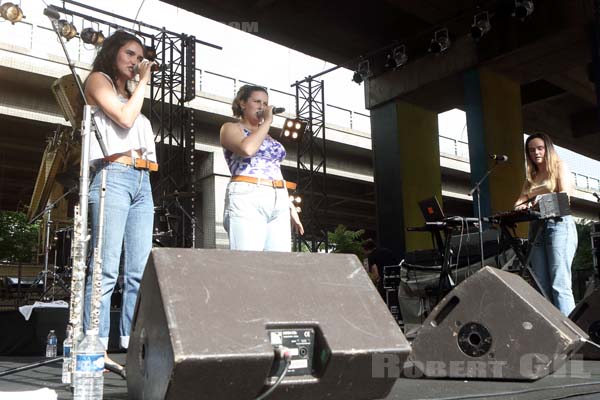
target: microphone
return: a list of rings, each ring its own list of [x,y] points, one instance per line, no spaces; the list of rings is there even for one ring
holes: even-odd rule
[[[161,70],[161,66],[155,61],[153,65],[152,63],[151,70],[152,72],[156,72],[160,70]],[[133,71],[135,75],[139,74],[139,68],[140,70],[139,64],[135,64],[133,68]]]
[[[44,16],[45,15],[52,20],[58,20],[60,19],[60,15],[57,11],[50,7],[46,7],[43,12]]]
[[[500,162],[504,162],[508,161],[508,157],[509,156],[505,155],[489,154],[490,159]]]
[[[280,114],[286,111],[284,107],[275,107],[275,105],[272,109],[272,115],[279,114]],[[257,117],[259,118],[263,118],[264,114],[264,111],[262,110],[257,112]]]

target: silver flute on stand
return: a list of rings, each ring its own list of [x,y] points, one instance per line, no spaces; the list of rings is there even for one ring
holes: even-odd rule
[[[100,310],[102,291],[102,250],[104,235],[104,208],[106,192],[106,184],[107,174],[106,169],[102,169],[101,176],[101,184],[99,204],[99,213],[96,240],[93,257],[93,270],[92,274],[90,318],[90,324],[89,329],[93,331],[99,331]]]
[[[73,334],[74,352],[78,343],[83,335],[83,318],[87,249],[90,236],[88,232],[88,209],[89,187],[89,157],[91,122],[91,106],[85,106],[84,111],[81,131],[82,139],[79,192],[79,204],[75,206],[74,217],[74,229],[71,248],[71,256],[73,261],[71,290],[69,324],[71,325]]]
[[[78,352],[78,346],[84,336],[83,327],[83,315],[85,300],[85,287],[87,248],[90,236],[88,232],[89,167],[90,136],[92,127],[92,117],[91,106],[85,105],[82,123],[82,142],[80,174],[80,195],[79,204],[75,206],[74,219],[74,233],[72,241],[72,251],[73,269],[72,276],[69,323],[71,327],[73,347],[70,372],[75,371],[76,356]],[[98,331],[102,288],[102,251],[104,223],[104,208],[106,188],[106,168],[101,171],[101,186],[99,206],[99,215],[98,232],[93,255],[92,282],[91,287],[90,324],[88,329]]]

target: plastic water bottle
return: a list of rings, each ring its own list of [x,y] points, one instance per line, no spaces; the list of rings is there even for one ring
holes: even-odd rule
[[[57,342],[58,340],[54,330],[50,330],[50,331],[47,337],[46,350],[46,357],[48,358],[52,358],[57,356]]]
[[[71,384],[71,353],[73,341],[72,332],[72,327],[69,325],[67,328],[66,337],[63,343],[63,355],[62,378],[62,383],[67,384]]]
[[[104,348],[98,337],[98,331],[86,331],[86,334],[82,341],[77,347],[77,351],[75,355],[75,370],[73,376],[74,396],[74,400],[95,400],[102,399],[103,393]]]

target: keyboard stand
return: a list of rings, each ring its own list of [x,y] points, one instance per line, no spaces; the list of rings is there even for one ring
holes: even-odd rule
[[[501,236],[500,240],[502,244],[507,244],[514,252],[520,263],[518,274],[524,279],[541,294],[548,300],[552,300],[548,293],[543,289],[530,264],[531,257],[533,246],[538,239],[544,228],[544,224],[540,224],[536,231],[534,233],[533,238],[529,242],[526,249],[523,249],[524,245],[517,244],[518,240],[510,230],[508,224],[499,224],[501,228]],[[501,248],[505,248],[505,246],[501,246]]]

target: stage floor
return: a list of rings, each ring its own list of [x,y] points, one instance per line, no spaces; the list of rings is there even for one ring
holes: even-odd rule
[[[596,400],[600,399],[600,361],[589,361],[573,360],[560,370],[549,376],[534,382],[483,381],[411,379],[399,378],[386,400],[448,400],[469,399],[538,400],[561,399]],[[0,400],[5,398],[1,392],[34,390],[47,387],[56,391],[59,399],[72,399],[72,395],[61,383],[61,363],[37,368],[0,378]],[[105,373],[104,399],[127,399],[127,389],[125,381],[114,373]],[[41,360],[35,357],[0,357],[0,371],[29,364]],[[117,362],[125,362],[125,354],[114,354],[110,356]]]

